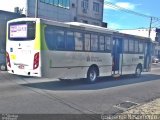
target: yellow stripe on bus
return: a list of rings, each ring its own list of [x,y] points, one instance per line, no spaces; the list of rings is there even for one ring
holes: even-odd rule
[[[41,27],[42,29],[41,34],[42,42],[41,40],[42,44],[42,48],[40,49],[44,50],[48,50],[48,48],[46,44],[45,37],[45,28],[48,26],[44,24],[43,23]]]
[[[36,21],[36,31],[35,38],[34,49],[37,50],[41,50],[41,43],[40,45],[41,38],[41,34],[40,36],[41,32],[41,26],[40,22],[37,23]]]
[[[48,50],[45,40],[45,31],[44,33],[46,26],[46,25],[39,23],[37,23],[36,26],[36,35],[34,47],[35,50]]]

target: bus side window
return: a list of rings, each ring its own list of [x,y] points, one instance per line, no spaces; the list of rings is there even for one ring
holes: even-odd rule
[[[75,42],[74,37],[74,33],[70,31],[67,31],[66,34],[66,50],[74,50],[75,48]]]
[[[135,40],[135,52],[138,53],[139,51],[139,46],[138,48],[139,44],[138,46],[138,42],[139,41]]]
[[[53,30],[54,32],[54,28],[49,26],[47,26],[45,30],[45,36],[46,44],[49,50],[54,50],[55,48],[55,36]]]
[[[111,37],[107,36],[105,36],[105,51],[110,51],[111,49]]]
[[[91,42],[90,44],[91,40],[91,35],[90,34],[86,34],[84,35],[85,45],[85,51],[90,51],[90,50]]]
[[[62,30],[56,30],[55,33],[56,46],[57,50],[64,50],[65,46],[64,33],[64,31]]]
[[[139,42],[139,53],[143,53],[144,49],[143,42]]]
[[[129,51],[129,44],[128,39],[124,39],[124,52],[128,53],[127,52]]]
[[[134,40],[133,39],[129,39],[129,52],[134,53]]]
[[[91,51],[98,51],[98,35],[92,34],[91,35]]]
[[[101,51],[105,51],[105,37],[104,36],[100,36],[99,39],[99,50]]]
[[[74,34],[75,38],[75,50],[81,51],[82,49],[83,51],[83,34],[79,32],[75,32]]]

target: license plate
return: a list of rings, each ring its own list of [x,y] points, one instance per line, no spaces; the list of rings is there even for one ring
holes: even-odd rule
[[[24,65],[19,65],[18,68],[20,69],[24,69]]]

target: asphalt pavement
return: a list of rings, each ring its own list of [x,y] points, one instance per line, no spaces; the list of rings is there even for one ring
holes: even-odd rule
[[[18,114],[22,113],[29,114],[95,114],[93,113],[102,114],[114,114],[124,112],[132,107],[140,105],[158,98],[160,98],[160,64],[154,64],[152,67],[152,71],[144,73],[140,78],[136,78],[132,75],[128,76],[123,76],[117,79],[112,78],[108,77],[99,78],[99,81],[95,84],[87,84],[84,79],[78,80],[74,80],[60,81],[55,79],[39,78],[26,77],[8,74],[7,72],[0,72],[0,113],[9,113]]]

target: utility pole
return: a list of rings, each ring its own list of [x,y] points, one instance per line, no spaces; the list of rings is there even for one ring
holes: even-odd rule
[[[38,0],[36,0],[35,3],[35,18],[39,17],[38,16]]]
[[[150,24],[148,37],[150,38],[151,31],[152,27],[152,20],[153,18],[151,16]]]

